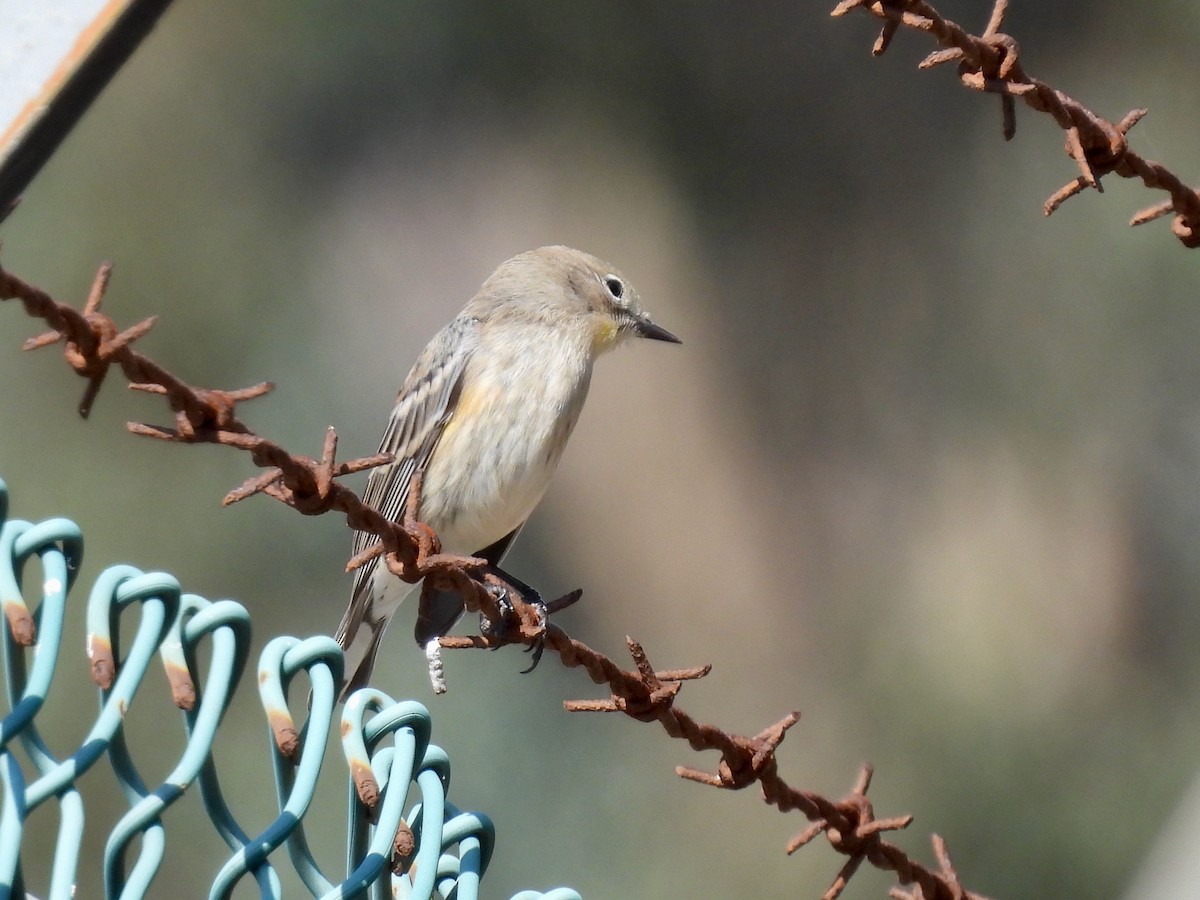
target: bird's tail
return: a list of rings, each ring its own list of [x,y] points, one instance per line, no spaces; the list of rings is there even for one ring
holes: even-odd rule
[[[363,620],[348,643],[343,644],[345,664],[345,679],[339,697],[339,702],[344,702],[350,694],[369,683],[376,659],[390,616],[378,621]]]
[[[343,703],[351,693],[369,683],[384,633],[392,616],[412,587],[387,573],[381,566],[374,566],[372,574],[356,580],[353,596],[335,633],[335,639],[344,651],[344,680],[338,700]]]
[[[414,630],[414,635],[417,645],[423,648],[431,641],[448,633],[465,611],[461,596],[455,591],[435,591],[429,598],[425,608],[419,608]]]

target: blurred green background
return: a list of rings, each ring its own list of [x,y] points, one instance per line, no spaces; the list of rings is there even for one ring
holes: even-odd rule
[[[706,721],[751,734],[795,707],[805,715],[782,746],[779,770],[793,784],[840,797],[865,759],[878,768],[873,795],[879,815],[916,814],[901,845],[930,863],[929,832],[944,835],[967,888],[997,897],[1121,897],[1196,769],[1200,553],[1200,303],[1194,287],[1197,263],[1161,222],[1130,231],[1129,215],[1160,197],[1114,178],[1043,220],[1042,200],[1076,173],[1052,122],[1020,109],[1015,141],[1001,141],[999,101],[962,91],[951,69],[916,71],[932,42],[903,32],[883,60],[870,59],[875,19],[829,19],[830,3],[257,2],[179,0],[28,191],[1,231],[5,266],[65,301],[82,302],[100,260],[117,264],[106,308],[121,323],[163,317],[139,348],[194,384],[230,388],[272,378],[278,391],[242,410],[250,425],[296,452],[318,454],[325,427],[336,426],[344,458],[373,453],[395,391],[419,349],[503,258],[543,243],[569,243],[616,263],[683,348],[639,345],[600,362],[587,411],[549,494],[508,563],[549,597],[581,585],[586,598],[560,620],[572,635],[617,657],[631,633],[661,668],[713,662],[712,676],[683,690],[683,707]],[[449,695],[432,698],[404,609],[375,674],[384,690],[427,702],[453,765],[451,800],[494,817],[500,835],[486,896],[568,883],[588,897],[819,897],[841,861],[822,845],[783,855],[802,818],[676,779],[672,767],[717,762],[630,720],[565,714],[562,699],[597,696],[582,676],[548,660],[529,677],[517,651],[448,656]],[[264,498],[222,510],[220,497],[256,470],[228,448],[172,446],[127,435],[125,420],[168,422],[161,402],[108,383],[87,423],[73,413],[83,386],[52,349],[21,355],[20,342],[43,329],[11,304],[0,307],[0,469],[20,518],[68,515],[83,525],[87,550],[82,586],[115,561],[174,572],[189,591],[241,600],[254,613],[256,652],[271,635],[330,633],[348,595],[349,532],[332,516],[310,520]],[[1186,68],[1200,31],[1194,3],[1016,2],[1006,28],[1020,40],[1026,69],[1112,118],[1146,104],[1133,146],[1195,181],[1199,80]],[[248,683],[216,752],[248,829],[273,817],[265,731]],[[152,896],[200,896],[227,855],[192,798],[169,816],[168,862]],[[149,776],[165,772],[179,745],[165,687],[148,686],[129,720]],[[51,696],[52,734],[65,754],[84,732],[93,702],[82,653],[65,659]],[[315,812],[314,845],[331,869],[341,862],[342,787],[331,784]],[[94,861],[124,805],[98,773],[85,783],[112,804],[91,807],[85,853]],[[989,5],[959,0],[938,7],[971,29],[983,28]],[[844,896],[884,897],[890,878],[864,870]]]

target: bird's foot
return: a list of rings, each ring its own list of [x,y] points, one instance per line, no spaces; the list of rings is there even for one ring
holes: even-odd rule
[[[547,605],[536,593],[534,599],[527,601],[538,616],[537,632],[532,641],[526,648],[526,652],[532,654],[530,665],[525,669],[520,674],[527,674],[533,671],[539,664],[545,649],[547,627],[549,612]]]
[[[500,638],[519,629],[523,623],[512,601],[509,589],[502,585],[490,584],[486,587],[495,599],[501,615],[497,621],[493,621],[481,614],[479,627],[482,636],[490,640],[498,641],[493,649],[500,647]],[[526,646],[526,653],[533,653],[531,665],[521,673],[529,673],[537,666],[544,652],[546,628],[549,612],[547,605],[535,590],[524,585],[522,596],[525,604],[532,609],[537,618],[536,631],[531,643]]]
[[[498,619],[494,621],[480,611],[479,616],[479,629],[482,636],[490,641],[496,641],[510,625],[514,613],[507,588],[502,585],[488,583],[484,587],[495,600],[500,614]],[[491,649],[497,649],[501,644],[497,643]]]

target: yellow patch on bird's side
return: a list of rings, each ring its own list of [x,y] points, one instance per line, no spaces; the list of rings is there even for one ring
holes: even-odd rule
[[[458,431],[461,425],[479,421],[484,410],[497,402],[500,392],[496,386],[481,386],[478,379],[474,379],[471,384],[462,390],[452,414],[443,431],[441,438],[443,442],[453,438],[454,433]]]
[[[597,353],[609,350],[616,344],[619,333],[618,324],[608,317],[604,317],[597,325],[593,337],[593,350]]]

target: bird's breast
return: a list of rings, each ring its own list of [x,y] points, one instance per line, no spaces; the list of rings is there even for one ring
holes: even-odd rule
[[[552,353],[544,344],[533,352],[477,354],[478,364],[468,369],[458,401],[427,466],[422,490],[421,517],[438,532],[446,552],[469,554],[478,551],[516,529],[527,519],[545,492],[585,400],[592,366],[588,354]]]

